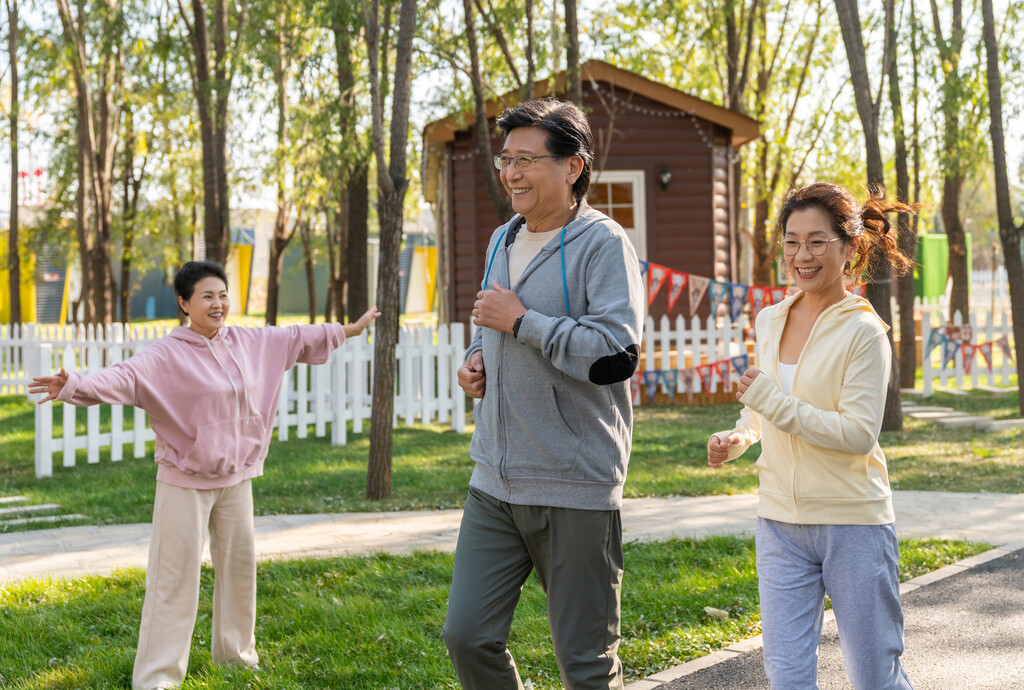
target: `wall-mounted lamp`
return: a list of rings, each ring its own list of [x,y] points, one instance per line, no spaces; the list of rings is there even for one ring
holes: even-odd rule
[[[661,190],[667,190],[667,189],[672,178],[672,172],[667,168],[662,168],[657,174],[660,184]]]

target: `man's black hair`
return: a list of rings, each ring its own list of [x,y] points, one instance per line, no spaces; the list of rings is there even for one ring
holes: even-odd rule
[[[583,161],[583,169],[573,186],[573,194],[577,203],[584,199],[589,188],[593,165],[593,138],[589,122],[585,115],[576,105],[553,98],[546,98],[526,102],[504,111],[497,121],[498,126],[506,137],[512,130],[522,127],[538,127],[549,133],[544,146],[550,154],[561,157],[579,156]]]

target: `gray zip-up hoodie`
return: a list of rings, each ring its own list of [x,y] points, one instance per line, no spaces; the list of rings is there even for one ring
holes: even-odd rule
[[[583,203],[576,218],[564,229],[564,267],[570,313],[566,314],[561,238],[557,235],[529,262],[515,286],[509,286],[508,250],[524,222],[519,215],[493,233],[486,256],[491,268],[487,282],[513,288],[527,310],[516,337],[487,328],[478,328],[466,357],[482,349],[486,382],[485,395],[473,411],[476,425],[470,452],[476,463],[470,485],[500,500],[515,504],[598,510],[618,509],[621,505],[632,435],[632,409],[629,383],[638,363],[644,306],[644,292],[636,253],[620,225]]]

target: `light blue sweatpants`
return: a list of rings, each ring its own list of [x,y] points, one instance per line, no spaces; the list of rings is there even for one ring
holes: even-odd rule
[[[758,518],[756,544],[765,670],[772,687],[781,690],[817,690],[818,646],[823,623],[825,593],[830,596],[837,623],[847,676],[856,690],[913,690],[899,659],[903,651],[903,616],[899,601],[898,564],[898,544],[893,525],[800,525]]]

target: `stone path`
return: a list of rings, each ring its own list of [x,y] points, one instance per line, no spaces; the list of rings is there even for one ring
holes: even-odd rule
[[[19,527],[30,524],[63,523],[79,520],[86,520],[88,517],[78,514],[60,514],[61,506],[57,504],[32,504],[27,496],[0,496],[0,532],[6,532],[12,527]]]
[[[976,416],[956,411],[952,407],[918,405],[914,403],[904,401],[902,405],[904,416],[914,419],[932,422],[936,423],[946,428],[956,428],[971,427],[988,431],[1012,428],[1024,428],[1024,419],[996,419],[986,416]]]
[[[403,552],[419,549],[453,550],[457,539],[461,510],[261,516],[255,520],[257,554],[260,559],[340,556],[384,551]],[[0,534],[0,584],[27,577],[74,576],[86,573],[107,574],[118,568],[145,566],[151,530],[149,523],[111,526],[82,526]],[[895,492],[896,526],[901,537],[938,537],[985,541],[995,545],[1024,541],[1024,495],[933,492]],[[626,499],[622,512],[625,541],[653,541],[677,537],[702,537],[710,535],[754,533],[757,496],[748,495]]]

